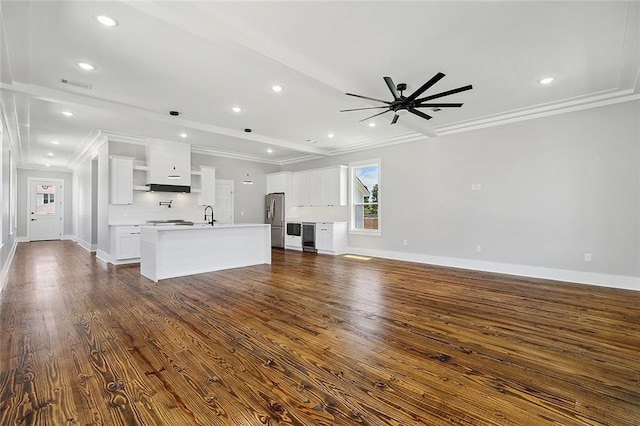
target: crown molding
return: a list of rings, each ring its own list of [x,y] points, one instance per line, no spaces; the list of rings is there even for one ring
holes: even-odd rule
[[[93,157],[94,148],[96,148],[105,142],[104,138],[100,138],[103,136],[100,131],[94,130],[92,129],[85,137],[80,144],[74,151],[74,152],[67,163],[67,168],[73,169],[77,166],[80,161],[86,157]]]
[[[389,138],[374,140],[367,140],[330,150],[327,155],[332,156],[376,148],[379,148],[421,140],[428,139],[429,136],[416,132],[410,132],[403,134],[394,136]]]
[[[16,169],[27,170],[33,170],[51,172],[55,172],[72,173],[73,171],[72,169],[65,167],[57,166],[53,166],[49,167],[38,165],[30,165],[28,166],[17,166]]]
[[[537,106],[535,107],[511,111],[481,118],[438,127],[435,128],[439,136],[465,132],[485,128],[545,117],[599,107],[620,103],[633,101],[640,99],[640,94],[635,94],[633,90],[629,90],[619,91],[595,95],[568,100],[557,103]]]

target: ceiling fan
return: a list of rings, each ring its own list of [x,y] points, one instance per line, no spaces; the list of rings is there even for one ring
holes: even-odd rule
[[[383,77],[394,98],[393,102],[350,93],[346,93],[346,95],[370,100],[387,104],[382,106],[350,109],[341,110],[340,112],[356,111],[363,110],[386,108],[387,110],[381,112],[360,120],[361,122],[386,113],[391,111],[395,114],[390,124],[394,124],[398,121],[399,115],[407,111],[411,113],[427,120],[433,117],[415,108],[438,108],[461,107],[464,103],[428,103],[428,101],[472,89],[472,84],[421,98],[417,98],[445,76],[445,74],[439,72],[409,96],[405,97],[402,93],[406,90],[407,84],[401,83],[396,86],[391,77]]]

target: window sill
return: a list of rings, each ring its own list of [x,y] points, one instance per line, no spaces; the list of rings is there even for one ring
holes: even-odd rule
[[[379,230],[372,231],[358,230],[350,230],[347,232],[351,235],[357,235],[376,236],[381,236],[381,231]]]

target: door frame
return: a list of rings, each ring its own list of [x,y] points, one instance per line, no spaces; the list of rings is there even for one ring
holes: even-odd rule
[[[32,203],[31,195],[32,197],[31,190],[33,182],[49,182],[58,186],[60,190],[59,196],[57,193],[56,197],[60,202],[60,240],[63,240],[64,230],[64,179],[50,178],[46,178],[29,176],[27,179],[27,189],[26,210],[25,208],[27,227],[27,237],[30,242],[31,240],[31,201]]]
[[[231,189],[231,204],[230,208],[231,212],[231,224],[235,224],[235,184],[234,180],[218,179],[216,179],[216,183],[226,184],[230,185]]]

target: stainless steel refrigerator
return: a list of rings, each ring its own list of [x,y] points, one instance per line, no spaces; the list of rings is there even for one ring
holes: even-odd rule
[[[284,248],[285,224],[285,199],[284,193],[273,193],[265,196],[265,224],[271,224],[271,246],[273,247]]]

